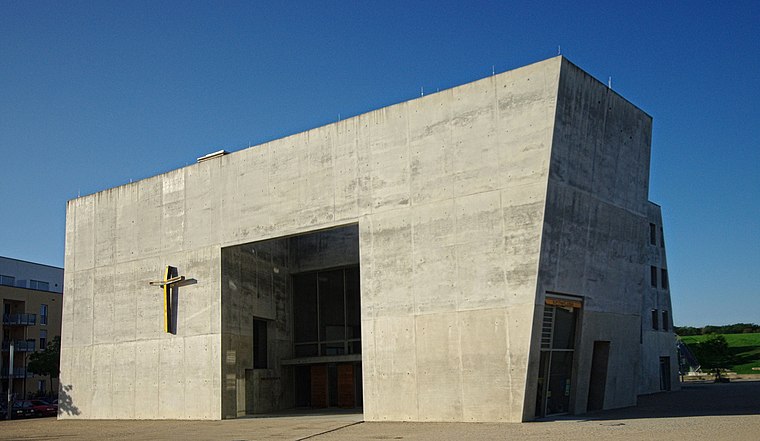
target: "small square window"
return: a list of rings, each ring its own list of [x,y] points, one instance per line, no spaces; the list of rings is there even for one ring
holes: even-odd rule
[[[659,322],[658,324],[659,317],[658,310],[656,309],[652,309],[651,311],[652,325],[652,329],[654,330],[658,330],[659,328]]]
[[[650,266],[650,283],[652,287],[657,288],[658,284],[657,283],[658,268],[654,266]]]

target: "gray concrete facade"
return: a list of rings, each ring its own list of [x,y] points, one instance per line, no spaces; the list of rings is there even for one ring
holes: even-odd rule
[[[635,404],[637,395],[661,389],[660,356],[676,360],[672,331],[651,327],[651,310],[670,312],[669,287],[650,286],[650,267],[666,268],[664,247],[650,245],[650,223],[663,228],[659,208],[648,201],[651,118],[561,56],[71,201],[67,208],[61,387],[75,410],[62,417],[98,419],[220,419],[293,407],[292,373],[286,362],[293,359],[292,273],[357,264],[361,274],[361,365],[364,419],[371,421],[523,421],[535,418],[540,380],[542,325],[548,297],[578,302],[571,377],[567,382],[568,412],[586,412],[595,342],[607,342],[609,356],[602,384],[604,409]],[[197,283],[178,288],[176,334],[163,331],[162,291],[148,282],[162,279],[166,264]],[[268,319],[269,370],[252,369],[252,318]],[[309,245],[314,231],[329,239]],[[358,234],[333,234],[347,226]]]

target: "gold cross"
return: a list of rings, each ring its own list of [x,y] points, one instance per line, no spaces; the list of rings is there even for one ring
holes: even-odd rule
[[[172,303],[172,292],[177,287],[185,280],[185,276],[179,276],[178,273],[177,268],[172,266],[167,266],[166,268],[164,281],[151,281],[150,285],[163,287],[164,297],[164,308],[165,332],[170,333],[174,330]]]

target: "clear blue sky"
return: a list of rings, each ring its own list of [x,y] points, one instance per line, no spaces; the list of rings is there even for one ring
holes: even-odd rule
[[[368,1],[232,2],[0,1],[0,255],[63,266],[66,200],[191,164],[197,157],[218,149],[236,150],[331,122],[419,96],[421,86],[427,91],[447,88],[500,72],[556,55],[560,45],[563,55],[604,82],[611,76],[613,88],[654,117],[650,200],[663,205],[675,322],[681,326],[760,321],[760,2],[639,1],[633,2],[524,2],[372,2]]]

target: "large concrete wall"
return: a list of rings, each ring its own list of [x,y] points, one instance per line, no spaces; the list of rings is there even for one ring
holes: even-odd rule
[[[561,60],[555,58],[147,179],[70,201],[67,208],[66,266],[61,385],[75,412],[64,416],[83,418],[223,418],[240,413],[234,334],[221,324],[234,303],[222,300],[221,249],[229,246],[358,222],[360,235],[364,408],[366,420],[518,421],[522,418],[541,234]],[[167,263],[198,284],[180,288],[177,335],[163,333],[161,290],[147,283],[160,278]]]
[[[636,405],[641,353],[653,350],[650,346],[641,347],[642,300],[647,293],[649,284],[649,214],[648,190],[651,129],[651,118],[604,85],[570,63],[565,61],[562,68],[543,231],[539,282],[537,287],[535,324],[526,403],[526,420],[533,417],[538,370],[541,317],[547,292],[583,297],[583,305],[576,347],[570,411],[581,414],[586,410],[594,340],[610,341],[610,348],[604,407],[611,408]]]

